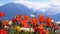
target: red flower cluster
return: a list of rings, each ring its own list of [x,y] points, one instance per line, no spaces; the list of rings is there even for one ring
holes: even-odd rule
[[[35,17],[34,18],[31,18],[28,16],[27,15],[22,16],[21,14],[19,14],[15,18],[12,18],[12,20],[15,23],[15,22],[19,22],[22,26],[26,28],[29,28],[29,24],[33,25],[34,26],[33,28],[35,31],[39,31],[40,34],[49,34],[49,31],[44,29],[45,23],[48,27],[53,27],[55,30],[58,30],[58,26],[54,22],[52,22],[52,19],[50,17],[47,17],[45,18],[44,15],[41,14],[38,16],[38,18]],[[0,31],[1,34],[9,34],[7,32],[5,29],[2,29]],[[6,26],[9,24],[6,21],[2,21],[2,24]],[[5,16],[5,14],[3,12],[0,12],[0,16]],[[28,23],[30,23],[28,24]]]

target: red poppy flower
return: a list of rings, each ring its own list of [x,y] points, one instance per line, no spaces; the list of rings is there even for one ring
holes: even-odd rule
[[[47,25],[48,26],[52,27],[53,26],[52,21],[53,20],[49,17],[46,17],[46,21]]]
[[[6,15],[5,14],[4,12],[0,12],[0,16],[2,17]]]
[[[38,30],[40,34],[44,34],[44,28],[43,27],[39,27]]]
[[[37,31],[39,29],[37,27],[33,27],[34,31]]]
[[[29,27],[26,20],[20,20],[19,22],[21,23],[23,27],[28,28]]]
[[[7,26],[9,24],[5,21],[2,21],[2,24]]]
[[[30,18],[30,23],[33,24],[32,18],[31,20]]]
[[[45,30],[44,32],[44,24],[40,24],[38,28],[38,31],[41,33],[39,34],[44,34]]]
[[[16,21],[16,19],[14,18],[12,18],[12,21]]]
[[[25,20],[29,20],[30,19],[29,16],[25,15],[23,16]]]
[[[33,24],[33,25],[38,23],[38,20],[35,18],[34,18],[30,20],[30,23]]]
[[[1,29],[0,32],[0,34],[8,34],[7,30],[5,29]]]
[[[21,19],[21,14],[18,14],[15,19],[18,21]]]
[[[40,22],[40,23],[44,22],[44,17],[41,13],[38,17],[38,18]]]
[[[47,23],[47,26],[52,27],[52,23]]]
[[[51,24],[52,27],[55,27],[55,23],[53,21]]]
[[[40,24],[39,27],[44,27],[44,24]]]
[[[46,21],[47,23],[51,23],[52,21],[53,20],[49,17],[46,17]]]

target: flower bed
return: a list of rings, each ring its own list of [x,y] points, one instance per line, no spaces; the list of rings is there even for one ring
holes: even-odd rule
[[[18,15],[10,20],[4,20],[0,19],[0,34],[56,34],[57,33],[56,30],[60,30],[59,29],[58,25],[54,23],[53,19],[49,18],[51,17],[46,17],[45,19],[44,15],[41,14],[37,17],[39,18],[33,17],[32,18],[26,15],[24,15],[18,14]],[[3,12],[0,12],[0,17],[5,16]]]

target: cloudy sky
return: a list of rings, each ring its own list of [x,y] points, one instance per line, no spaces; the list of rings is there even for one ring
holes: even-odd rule
[[[60,7],[60,0],[0,0],[0,6],[4,5],[4,4],[12,2],[17,3],[23,4],[24,5],[28,7],[29,8],[33,8],[35,10],[40,9],[40,10],[44,10],[45,11],[47,9],[41,9],[47,7],[50,8],[54,6],[57,7],[55,6]],[[58,9],[60,9],[59,7]]]
[[[33,6],[37,6],[37,8],[39,7],[43,7],[46,6],[44,7],[52,5],[56,5],[60,6],[60,0],[0,0],[0,5],[11,2],[21,3],[27,5]]]
[[[0,0],[0,5],[1,5],[11,2],[21,3],[27,5],[29,5],[29,7],[33,7],[34,8],[35,6],[36,10],[38,8],[41,7],[48,7],[52,5],[60,6],[60,0]],[[37,7],[36,9],[36,5]]]

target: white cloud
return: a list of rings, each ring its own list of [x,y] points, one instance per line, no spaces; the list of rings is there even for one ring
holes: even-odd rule
[[[43,8],[52,8],[54,6],[52,5],[59,6],[60,8],[60,0],[52,0],[49,2],[34,2],[21,0],[19,1],[14,1],[15,3],[19,3],[24,5],[31,9],[32,7],[34,10],[38,10],[38,9],[44,12],[48,9],[40,9]]]
[[[49,3],[45,4],[47,3],[38,2],[34,2],[26,1],[14,1],[15,3],[19,3],[24,5],[30,8],[32,8],[36,10],[39,9],[43,7],[49,7]]]
[[[0,4],[1,7],[3,5],[1,4]]]
[[[35,10],[39,10],[45,13],[48,13],[46,14],[49,15],[60,13],[60,0],[52,0],[49,2],[34,2],[21,0],[19,1],[14,1],[15,3],[19,3],[24,5],[31,9],[31,8]],[[47,10],[51,10],[50,11],[46,12]]]

